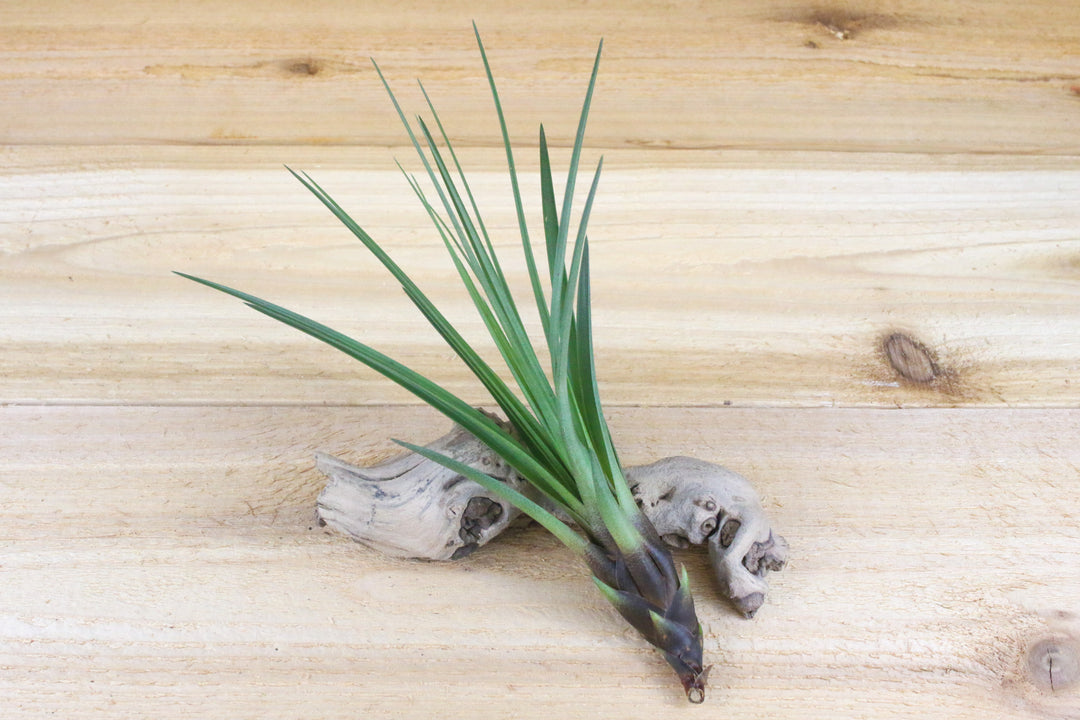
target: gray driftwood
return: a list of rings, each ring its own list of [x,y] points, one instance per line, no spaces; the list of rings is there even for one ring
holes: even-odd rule
[[[322,453],[316,456],[317,466],[329,479],[317,502],[317,513],[321,522],[361,543],[392,556],[436,560],[458,559],[491,541],[520,516],[519,511],[474,482],[412,452],[369,467],[359,467]],[[710,558],[722,591],[745,616],[751,617],[763,603],[767,591],[766,572],[783,568],[787,555],[787,542],[773,532],[756,493],[747,479],[721,466],[687,457],[668,457],[649,465],[626,468],[626,477],[641,507],[667,543],[680,548],[708,543]],[[427,446],[484,472],[530,495],[531,488],[500,458],[464,429],[455,426],[451,432]]]
[[[769,570],[781,570],[787,559],[787,544],[784,538],[773,533],[756,492],[746,478],[719,465],[687,457],[668,457],[649,465],[626,468],[626,477],[639,503],[663,539],[670,545],[682,548],[707,542],[711,561],[721,586],[738,610],[751,618],[763,604],[768,585],[765,576]]]
[[[329,479],[317,501],[317,516],[322,523],[386,554],[398,557],[446,560],[464,557],[506,529],[521,514],[516,508],[485,490],[475,482],[410,451],[370,467],[358,467],[324,453],[316,454],[316,465]],[[456,425],[451,432],[427,446],[488,474],[523,492],[528,492],[528,485],[493,452],[461,427]]]

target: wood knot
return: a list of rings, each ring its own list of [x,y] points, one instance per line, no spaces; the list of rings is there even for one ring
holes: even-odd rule
[[[303,58],[299,59],[291,59],[283,61],[281,65],[284,71],[292,75],[309,76],[316,76],[322,69],[322,64],[317,60],[313,58]]]
[[[819,7],[811,10],[797,19],[806,24],[822,28],[829,32],[834,38],[841,40],[850,40],[866,30],[891,28],[899,24],[899,19],[895,16],[874,13],[854,12],[846,7]]]
[[[907,380],[921,384],[930,384],[941,374],[940,370],[929,349],[923,344],[903,333],[895,333],[888,336],[883,343],[883,350],[890,365],[897,373]]]
[[[1027,658],[1027,667],[1034,685],[1053,692],[1063,691],[1080,683],[1080,642],[1068,637],[1053,637],[1038,641],[1029,648]]]

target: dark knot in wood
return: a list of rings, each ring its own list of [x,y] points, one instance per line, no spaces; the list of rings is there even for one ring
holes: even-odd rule
[[[939,375],[940,371],[929,349],[918,341],[903,333],[894,333],[887,337],[883,344],[883,350],[890,365],[896,372],[909,381],[921,384],[928,384],[934,381]]]
[[[314,58],[295,58],[282,61],[281,66],[287,73],[300,76],[314,76],[319,74],[322,69],[322,63],[318,60]]]

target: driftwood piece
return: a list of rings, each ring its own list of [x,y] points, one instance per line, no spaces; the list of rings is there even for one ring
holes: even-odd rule
[[[321,452],[316,457],[317,466],[329,479],[317,502],[317,515],[322,523],[386,554],[400,557],[445,560],[461,558],[492,540],[521,515],[518,510],[474,482],[414,453],[406,453],[371,467],[358,467]],[[669,457],[648,465],[627,468],[625,472],[635,497],[666,543],[679,548],[708,543],[710,557],[721,589],[741,613],[751,618],[764,601],[768,586],[764,576],[770,570],[781,570],[787,559],[787,542],[773,531],[756,492],[746,478],[718,465],[686,457]],[[451,432],[427,446],[507,483],[539,501],[531,489],[502,459],[461,427],[455,426]]]
[[[415,453],[405,453],[371,467],[357,467],[327,454],[317,453],[317,468],[329,478],[317,501],[317,516],[322,523],[386,554],[399,557],[447,560],[464,557],[503,531],[521,512],[470,480]],[[528,492],[528,485],[499,457],[472,435],[458,425],[451,432],[427,446],[488,474],[523,492]]]
[[[719,465],[687,457],[668,457],[649,465],[627,468],[626,476],[639,503],[666,543],[678,548],[708,542],[709,554],[719,583],[738,610],[751,618],[763,603],[768,586],[765,576],[769,570],[780,570],[786,562],[788,547],[784,538],[774,534],[757,494],[746,478]]]

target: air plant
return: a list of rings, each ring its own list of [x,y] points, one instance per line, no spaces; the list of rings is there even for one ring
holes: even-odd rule
[[[486,51],[474,24],[474,30],[499,121],[532,296],[547,345],[540,353],[533,345],[462,168],[428,94],[420,85],[437,132],[420,116],[414,129],[376,63],[376,70],[435,190],[433,198],[412,174],[402,171],[445,245],[454,266],[512,376],[514,387],[502,380],[395,261],[308,174],[288,170],[353,233],[396,279],[412,302],[486,388],[509,422],[509,427],[420,374],[372,348],[311,319],[244,292],[183,273],[177,274],[239,298],[252,308],[335,347],[401,385],[473,434],[506,461],[542,498],[538,501],[479,471],[422,446],[398,441],[403,446],[471,479],[525,512],[584,560],[599,591],[646,640],[658,648],[680,678],[690,702],[703,702],[708,668],[703,665],[702,634],[684,568],[677,569],[668,548],[638,506],[626,480],[601,405],[593,356],[589,250],[586,230],[602,167],[598,161],[575,231],[571,234],[571,215],[582,146],[602,48],[598,47],[574,142],[561,207],[557,207],[547,142],[542,125],[538,137],[546,274],[543,279],[532,248],[506,123]]]

